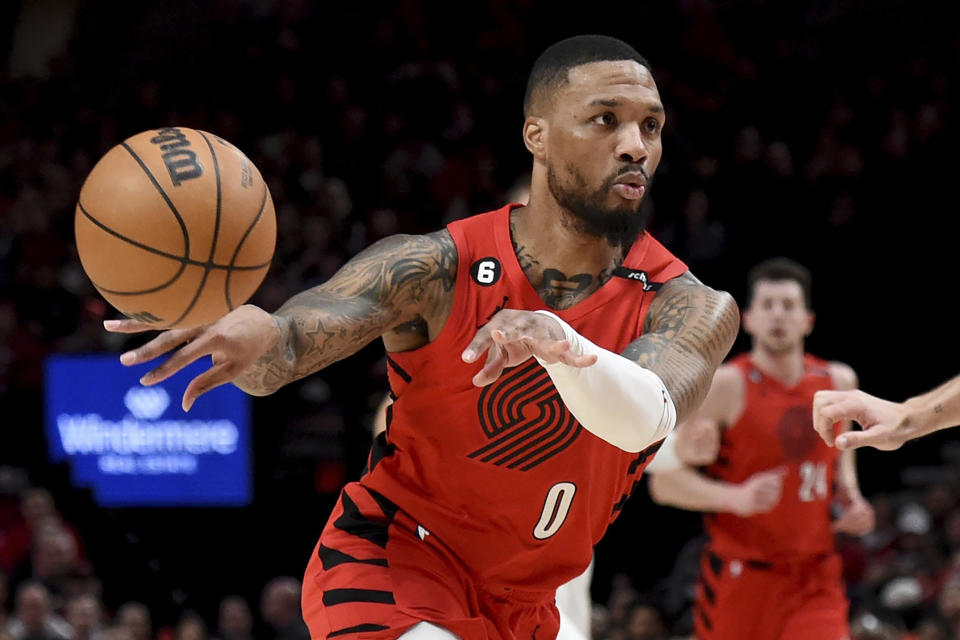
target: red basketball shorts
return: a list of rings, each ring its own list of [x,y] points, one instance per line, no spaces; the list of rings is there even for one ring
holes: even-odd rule
[[[313,639],[342,638],[347,640],[396,638],[418,622],[427,621],[450,631],[464,640],[545,640],[557,636],[559,617],[552,593],[511,591],[509,601],[478,588],[462,564],[447,547],[386,498],[354,482],[345,487],[312,555],[305,573],[302,598],[303,615]]]
[[[849,605],[844,592],[841,559],[834,554],[806,558],[801,561],[781,564],[739,560],[722,557],[711,551],[708,545],[703,552],[693,614],[696,636],[700,640],[842,640],[849,638],[848,617]]]

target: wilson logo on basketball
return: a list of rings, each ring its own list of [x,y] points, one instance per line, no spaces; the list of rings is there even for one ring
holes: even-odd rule
[[[163,319],[147,311],[139,311],[141,312],[124,313],[125,316],[138,321],[152,323],[158,323],[163,321]]]
[[[158,135],[150,139],[151,144],[159,145],[162,155],[162,160],[170,176],[173,186],[180,186],[182,182],[200,177],[203,173],[203,169],[194,151],[189,148],[190,142],[184,133],[174,127],[159,129]]]

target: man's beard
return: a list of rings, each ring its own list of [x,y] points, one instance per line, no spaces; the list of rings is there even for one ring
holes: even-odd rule
[[[768,354],[772,356],[779,356],[790,352],[798,348],[795,343],[784,340],[773,339],[769,338],[759,338],[758,343],[759,347]]]
[[[640,205],[632,205],[629,201],[625,201],[625,208],[605,208],[602,203],[620,175],[633,171],[641,171],[635,167],[626,166],[614,176],[610,178],[595,192],[586,193],[586,181],[574,166],[568,165],[567,169],[578,189],[568,189],[561,184],[552,165],[548,164],[547,170],[548,188],[557,202],[574,216],[574,224],[577,231],[596,237],[604,237],[611,246],[628,247],[645,228],[647,215],[640,199]],[[649,192],[652,179],[648,175],[644,196]]]

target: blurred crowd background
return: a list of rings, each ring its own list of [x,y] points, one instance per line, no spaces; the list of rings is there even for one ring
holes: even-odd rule
[[[746,268],[771,255],[788,255],[812,269],[818,326],[808,345],[816,354],[853,365],[865,390],[900,400],[954,375],[958,362],[956,256],[959,31],[955,3],[913,0],[775,2],[748,0],[573,5],[529,0],[454,2],[424,0],[360,3],[252,0],[113,2],[90,0],[7,0],[0,10],[0,640],[121,640],[302,638],[296,606],[300,575],[341,485],[359,474],[370,440],[370,418],[387,385],[382,345],[376,344],[319,374],[254,403],[254,501],[243,509],[101,509],[47,458],[42,426],[43,359],[54,353],[117,352],[143,339],[105,334],[100,321],[116,316],[84,278],[73,243],[73,211],[81,183],[100,155],[127,137],[147,129],[177,124],[214,132],[246,151],[268,181],[277,208],[279,231],[275,263],[253,302],[271,310],[299,290],[321,283],[357,251],[387,234],[429,232],[454,219],[501,206],[525,180],[531,161],[520,140],[523,89],[530,63],[547,44],[582,31],[623,37],[651,61],[667,112],[664,158],[647,202],[653,231],[707,283],[732,292],[742,303]],[[878,512],[878,530],[862,540],[841,539],[856,639],[960,639],[960,448],[949,430],[891,453],[863,452],[859,464],[863,490]],[[655,506],[640,489],[596,551],[594,638],[659,640],[686,636],[700,528],[698,516]]]

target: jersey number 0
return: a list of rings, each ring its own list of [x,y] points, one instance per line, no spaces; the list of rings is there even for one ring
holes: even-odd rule
[[[534,537],[541,540],[547,539],[555,534],[563,524],[567,516],[576,491],[576,486],[570,482],[559,482],[551,487],[547,494],[541,514],[533,532]]]

